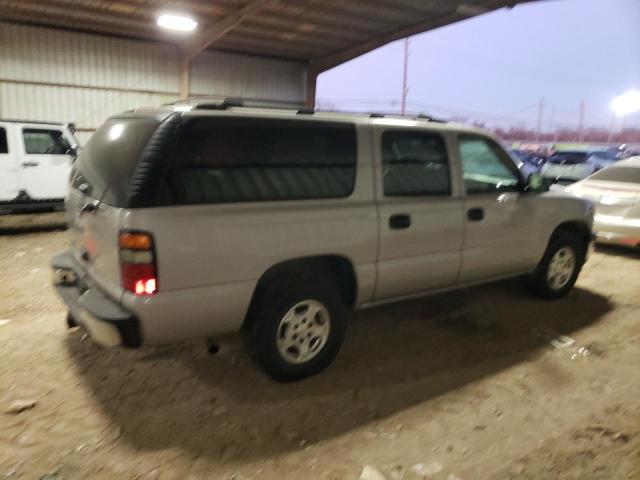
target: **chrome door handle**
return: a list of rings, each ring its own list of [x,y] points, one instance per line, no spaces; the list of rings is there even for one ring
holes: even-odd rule
[[[409,214],[394,214],[389,217],[389,225],[391,229],[406,229],[410,227],[411,223],[411,218]]]
[[[27,162],[22,162],[22,164],[21,164],[24,168],[29,167],[35,167],[39,165],[39,162],[31,161],[25,161]]]

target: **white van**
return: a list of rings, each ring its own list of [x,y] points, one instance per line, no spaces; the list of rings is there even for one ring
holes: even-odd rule
[[[77,152],[78,144],[73,134],[73,125],[0,119],[0,213],[21,213],[26,212],[59,210],[63,209],[63,203],[67,190],[70,171]]]

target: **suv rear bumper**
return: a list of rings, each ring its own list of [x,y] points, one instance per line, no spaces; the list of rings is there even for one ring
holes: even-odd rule
[[[118,302],[105,294],[90,280],[83,268],[74,258],[71,252],[66,251],[52,258],[53,278],[53,283],[59,295],[66,304],[73,319],[77,324],[85,328],[95,342],[105,346],[123,346],[137,349],[141,344],[139,322],[135,315],[123,309]]]

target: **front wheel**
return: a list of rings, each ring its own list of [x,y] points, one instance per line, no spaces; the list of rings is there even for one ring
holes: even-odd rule
[[[257,299],[257,303],[250,314],[250,326],[247,332],[247,343],[249,351],[263,371],[276,380],[287,381],[300,379],[316,374],[328,366],[334,359],[342,343],[345,334],[347,310],[339,291],[328,276],[292,280],[280,279],[267,286]]]
[[[525,283],[534,294],[549,299],[557,299],[566,295],[574,285],[581,270],[585,254],[584,247],[578,236],[569,232],[560,232],[552,238],[542,259],[534,271],[525,277]]]

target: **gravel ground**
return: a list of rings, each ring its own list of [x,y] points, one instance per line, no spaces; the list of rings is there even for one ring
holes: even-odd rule
[[[594,252],[571,295],[558,302],[546,302],[528,297],[517,281],[506,281],[466,291],[355,313],[338,361],[322,375],[297,384],[275,384],[256,371],[242,352],[238,338],[225,340],[218,355],[209,355],[201,342],[137,351],[99,348],[77,331],[64,328],[65,310],[50,287],[49,257],[65,247],[65,231],[22,232],[9,228],[0,237],[0,282],[4,287],[0,303],[0,479],[237,479],[353,479],[364,478],[460,480],[493,479],[640,479],[640,325],[640,254],[611,249]],[[559,335],[569,336],[575,343],[557,348],[550,341]]]

